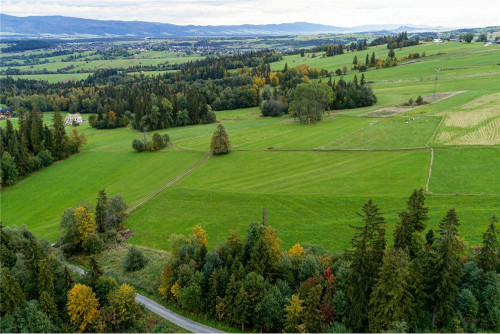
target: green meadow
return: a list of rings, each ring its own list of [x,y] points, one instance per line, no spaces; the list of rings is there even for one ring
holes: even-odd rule
[[[385,215],[390,238],[407,198],[415,188],[427,188],[427,203],[430,208],[429,228],[436,228],[448,209],[455,207],[461,220],[460,231],[469,246],[479,244],[490,217],[500,213],[500,114],[498,95],[500,87],[499,45],[485,47],[479,43],[428,43],[395,51],[398,58],[413,52],[426,52],[426,56],[408,64],[379,70],[371,69],[364,74],[379,99],[375,106],[350,110],[338,110],[327,113],[320,123],[308,126],[299,124],[288,115],[276,118],[261,117],[258,107],[217,112],[217,120],[224,125],[229,135],[233,151],[227,156],[213,156],[180,180],[131,212],[124,225],[136,233],[127,242],[154,249],[169,250],[168,237],[174,233],[187,234],[197,224],[207,230],[210,247],[223,240],[233,230],[243,235],[251,222],[259,221],[262,208],[268,209],[269,223],[276,228],[286,249],[299,241],[318,244],[331,251],[341,251],[349,248],[353,232],[349,225],[361,223],[356,213],[367,200],[372,199]],[[17,184],[2,190],[1,198],[2,222],[7,225],[25,224],[35,233],[52,241],[57,240],[59,218],[65,208],[84,200],[94,205],[98,190],[105,188],[109,196],[121,194],[129,205],[137,203],[201,160],[210,147],[210,138],[217,124],[208,124],[167,129],[159,132],[169,134],[174,146],[156,153],[135,153],[130,141],[143,135],[131,129],[97,130],[83,124],[78,129],[86,135],[88,142],[81,153],[31,175]],[[387,47],[379,46],[366,50],[322,59],[319,53],[314,57],[286,56],[284,60],[270,65],[273,70],[304,63],[333,71],[342,66],[351,66],[354,55],[363,61],[366,54],[375,51],[377,57],[386,58]],[[406,109],[400,104],[419,95],[431,98],[436,91],[438,98],[425,105]],[[148,51],[135,60],[145,61],[160,56]],[[358,71],[349,70],[344,79],[362,75]],[[384,114],[386,108],[397,111],[393,114]]]

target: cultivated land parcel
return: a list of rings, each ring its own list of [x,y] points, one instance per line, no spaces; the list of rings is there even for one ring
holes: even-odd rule
[[[217,112],[218,119],[225,125],[234,151],[227,156],[212,157],[172,185],[131,212],[124,225],[136,232],[128,242],[150,248],[169,250],[168,236],[174,233],[188,234],[194,225],[200,225],[208,232],[210,247],[222,241],[232,229],[243,235],[251,221],[259,221],[262,207],[267,208],[270,224],[279,230],[285,249],[300,241],[318,244],[331,251],[348,249],[353,232],[349,225],[359,223],[356,211],[370,198],[379,205],[388,222],[388,229],[391,233],[413,188],[426,188],[431,220],[427,226],[435,228],[449,208],[455,207],[461,220],[460,231],[469,246],[479,244],[490,217],[500,211],[500,46],[477,43],[429,43],[395,51],[399,58],[413,52],[426,52],[426,56],[408,64],[366,72],[365,77],[373,86],[378,102],[376,106],[330,113],[317,125],[300,125],[288,116],[277,118],[262,118],[257,108]],[[121,194],[131,207],[206,157],[215,124],[200,125],[162,130],[170,135],[174,146],[159,152],[138,154],[131,147],[131,140],[143,135],[130,129],[96,130],[86,124],[79,127],[89,140],[83,152],[34,174],[15,185],[2,190],[2,219],[5,225],[25,225],[39,236],[54,241],[58,238],[59,217],[66,208],[84,200],[94,204],[98,190],[104,187],[109,195]],[[303,63],[332,71],[350,65],[355,54],[362,61],[368,52],[385,59],[386,45],[328,58],[315,57],[285,56],[283,61],[270,64],[273,71]],[[401,107],[402,103],[420,95],[432,102],[417,108]],[[350,70],[344,79],[351,79],[358,72]]]

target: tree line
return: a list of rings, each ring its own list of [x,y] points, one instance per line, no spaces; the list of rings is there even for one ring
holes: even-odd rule
[[[0,128],[0,134],[1,182],[2,186],[8,186],[14,184],[18,179],[28,175],[32,172],[50,165],[55,161],[66,159],[70,155],[79,152],[82,146],[86,143],[86,139],[83,133],[79,133],[77,129],[73,128],[71,134],[67,135],[61,113],[57,109],[55,110],[51,126],[45,125],[37,107],[33,106],[30,111],[25,110],[21,108],[17,110],[19,117],[19,128],[15,130],[11,121],[7,119],[5,129]]]
[[[234,232],[230,233],[226,241],[209,251],[207,233],[197,225],[189,236],[173,235],[168,239],[173,257],[164,267],[158,292],[166,300],[185,310],[240,327],[242,331],[289,332],[427,332],[435,331],[456,332],[498,331],[500,327],[500,268],[499,243],[495,216],[491,220],[483,237],[483,246],[473,248],[467,256],[464,242],[458,230],[460,223],[455,209],[450,209],[440,222],[436,231],[429,229],[424,233],[429,217],[422,188],[413,192],[399,218],[394,234],[394,245],[388,246],[385,220],[378,207],[371,200],[364,204],[359,216],[362,223],[352,227],[354,231],[350,250],[340,254],[331,254],[314,245],[299,242],[287,251],[281,250],[281,242],[276,231],[268,223],[267,212],[263,210],[261,223],[251,223],[244,239]]]

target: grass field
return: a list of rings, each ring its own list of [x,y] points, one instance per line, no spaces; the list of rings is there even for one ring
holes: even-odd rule
[[[455,207],[461,220],[460,230],[469,246],[479,244],[490,217],[500,213],[500,138],[499,97],[500,85],[499,46],[486,47],[478,43],[429,43],[395,51],[398,56],[425,51],[427,56],[411,64],[365,72],[366,79],[372,84],[379,101],[375,106],[329,113],[322,122],[311,126],[301,125],[288,116],[273,118],[262,118],[257,107],[217,112],[217,119],[225,125],[234,151],[227,156],[213,157],[176,183],[130,213],[124,225],[136,234],[126,242],[154,249],[169,250],[168,238],[173,232],[186,234],[196,225],[202,225],[208,232],[210,247],[225,239],[232,229],[244,235],[250,222],[258,221],[263,207],[268,208],[270,224],[277,229],[285,248],[299,242],[316,243],[333,252],[348,249],[353,232],[349,225],[361,223],[356,213],[370,197],[379,205],[386,218],[389,239],[408,196],[414,188],[426,187],[430,170],[427,201],[430,208],[429,228],[436,228],[450,207]],[[154,153],[134,153],[130,145],[133,138],[139,138],[141,134],[130,129],[96,130],[85,125],[78,127],[89,138],[83,152],[33,175],[13,186],[2,190],[2,220],[6,225],[25,224],[38,235],[56,241],[58,220],[64,209],[83,199],[94,204],[97,191],[105,187],[109,195],[122,194],[129,205],[136,203],[203,158],[216,124],[207,124],[161,130],[169,134],[175,147]],[[277,71],[287,62],[291,66],[303,63],[332,70],[350,64],[355,53],[361,59],[373,50],[383,59],[387,54],[386,46],[380,46],[364,51],[326,58],[288,56],[282,61],[270,65]],[[436,93],[458,93],[450,97],[387,117],[375,113],[386,108],[396,108],[410,98],[432,95]],[[142,62],[157,55],[144,53]],[[358,73],[350,70],[345,79]]]

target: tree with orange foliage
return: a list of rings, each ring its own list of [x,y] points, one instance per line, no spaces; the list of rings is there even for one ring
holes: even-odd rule
[[[198,241],[200,245],[203,245],[208,246],[208,241],[206,232],[201,226],[197,225],[192,230],[192,235],[190,236],[194,236]]]
[[[94,293],[90,287],[82,284],[76,284],[68,293],[67,309],[71,324],[80,332],[82,332],[87,329],[87,326],[97,323],[100,315],[99,309],[99,303]]]
[[[114,123],[116,120],[116,115],[114,111],[109,111],[108,114],[108,121]]]

